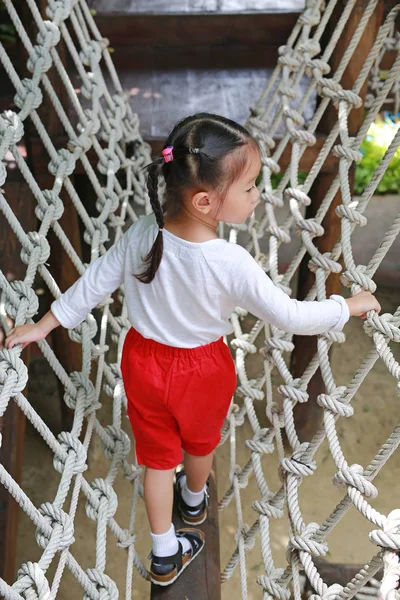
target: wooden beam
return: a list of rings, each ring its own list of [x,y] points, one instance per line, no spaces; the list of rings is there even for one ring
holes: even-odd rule
[[[301,441],[309,440],[321,425],[323,412],[316,402],[318,395],[324,392],[325,388],[319,369],[308,386],[309,399],[307,403],[296,405],[294,411],[296,428]],[[351,89],[375,41],[383,16],[383,4],[379,3],[372,16],[340,82],[344,89]],[[341,230],[340,220],[336,213],[336,207],[342,202],[340,189],[334,198],[322,224],[326,233],[321,237],[315,239],[315,245],[322,254],[331,250],[339,239]],[[348,46],[356,28],[368,4],[368,0],[357,0],[354,8],[330,60],[331,74],[335,72],[345,50]],[[294,350],[291,362],[292,371],[295,378],[300,377],[316,352],[317,346],[317,338],[308,336],[296,336]],[[314,218],[337,173],[322,172],[317,178],[309,193],[312,201],[306,212],[306,218]],[[303,301],[315,281],[315,277],[308,267],[310,257],[307,253],[300,267],[297,298]],[[330,38],[345,7],[346,0],[339,0],[328,26],[325,36],[322,40],[322,49]],[[337,118],[337,109],[330,103],[320,123],[319,131],[323,134],[328,134]],[[353,136],[358,132],[363,120],[363,107],[352,109],[348,121],[349,136]],[[327,296],[340,293],[341,285],[339,275],[331,274],[326,281]],[[364,99],[366,94],[367,82],[358,94]],[[352,189],[354,179],[354,166],[350,172],[350,184]]]
[[[355,577],[364,566],[363,564],[330,563],[323,559],[318,558],[314,558],[313,561],[324,582],[328,587],[336,583],[340,585],[345,586]],[[307,592],[311,591],[314,593],[315,591],[308,580],[306,580],[305,594],[304,597],[308,597]],[[379,580],[380,580],[382,573],[381,569],[374,577]]]
[[[219,533],[216,464],[215,458],[210,477],[210,503],[207,520],[200,527],[205,533],[206,542],[203,551],[178,579],[175,583],[167,587],[162,587],[152,584],[151,589],[151,600],[174,600],[187,598],[191,600],[221,600]],[[174,506],[173,521],[177,529],[187,526],[180,519],[176,506]]]
[[[43,150],[43,146],[39,138],[36,136],[30,140],[30,144],[35,172],[37,176],[48,174],[49,157]],[[307,147],[300,161],[300,170],[306,172],[310,170],[318,155],[326,139],[326,134],[316,134],[317,141],[313,147]],[[338,162],[338,158],[332,155],[329,155],[323,166],[321,172],[336,172]],[[152,145],[152,152],[155,157],[160,154],[165,140],[158,138],[147,138],[144,140]],[[279,161],[282,170],[286,169],[290,164],[291,154],[291,147],[288,143]],[[66,147],[69,138],[62,134],[52,138],[54,145],[58,148]],[[88,159],[95,169],[99,158],[92,148],[87,154]],[[85,171],[80,160],[76,165],[76,169],[74,173],[79,176],[84,175]]]
[[[25,424],[25,416],[14,400],[10,399],[5,413],[0,419],[0,432],[2,436],[1,461],[3,466],[16,482],[20,484],[23,455]],[[10,584],[14,581],[16,546],[19,506],[4,487],[0,485],[0,577]],[[15,171],[11,171],[3,187],[5,198],[25,231],[32,231],[36,222],[34,211],[35,202],[29,187]],[[26,266],[20,259],[21,246],[10,226],[0,211],[0,262],[2,271],[10,281],[23,279],[26,272]],[[25,364],[29,366],[30,356],[30,346],[21,353],[21,358]]]
[[[274,46],[278,46],[286,42],[298,18],[299,13],[263,13],[238,13],[234,14],[218,13],[148,14],[97,14],[95,20],[101,34],[109,40],[112,47],[137,45],[145,47],[153,46],[161,50],[170,47],[187,48],[193,46],[211,46],[209,47],[251,45],[256,49],[261,45],[267,43]]]

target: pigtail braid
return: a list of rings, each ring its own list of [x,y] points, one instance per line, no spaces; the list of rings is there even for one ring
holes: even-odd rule
[[[163,210],[158,195],[158,179],[161,167],[164,162],[163,159],[158,159],[148,166],[148,172],[147,185],[150,201],[159,229],[156,239],[148,255],[144,258],[145,268],[144,272],[134,276],[143,283],[152,283],[162,259],[164,246],[163,241],[163,235],[162,231],[164,227],[164,221]]]

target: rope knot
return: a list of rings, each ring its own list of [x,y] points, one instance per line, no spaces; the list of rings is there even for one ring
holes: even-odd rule
[[[317,268],[321,268],[325,270],[330,273],[341,273],[342,267],[339,263],[335,261],[330,258],[330,253],[326,253],[322,254],[315,249],[317,253],[311,259],[308,264],[310,270],[315,272]]]
[[[344,158],[350,161],[359,162],[363,159],[363,154],[358,149],[354,149],[348,145],[336,144],[332,149],[332,153],[336,156],[340,158]]]
[[[21,120],[24,120],[32,111],[37,109],[41,105],[43,98],[40,88],[30,79],[25,78],[21,81],[14,99],[16,106],[22,110],[19,116]]]
[[[294,379],[291,384],[281,385],[278,388],[278,392],[286,398],[288,399],[294,404],[297,402],[303,403],[308,401],[309,396],[306,390],[300,388],[301,383],[301,379]]]
[[[281,578],[283,574],[283,569],[274,569],[269,576],[265,575],[261,575],[257,577],[257,583],[263,588],[264,594],[268,599],[268,595],[271,599],[282,600],[290,600],[291,595],[291,591],[282,585],[281,584]]]
[[[303,462],[299,458],[295,458],[294,455],[290,458],[286,458],[286,457],[281,460],[281,468],[288,473],[295,476],[300,477],[305,476],[312,475],[316,468],[316,463],[312,460],[307,463]]]
[[[117,543],[117,546],[123,549],[130,549],[128,548],[136,543],[137,536],[133,535],[130,534],[129,530],[124,530],[124,531],[126,538],[122,540]]]
[[[287,230],[283,227],[281,227],[275,224],[269,224],[268,229],[269,233],[276,238],[282,243],[290,243],[291,241],[291,237]]]
[[[284,206],[284,202],[281,194],[280,194],[275,190],[270,189],[266,189],[262,192],[261,197],[261,199],[266,203],[276,208]]]
[[[242,397],[248,397],[254,400],[262,401],[264,398],[264,392],[261,390],[251,385],[252,383],[256,383],[256,380],[251,380],[247,383],[244,383],[235,390],[237,394]]]
[[[83,600],[96,600],[99,598],[102,600],[118,600],[119,594],[117,586],[113,580],[108,576],[102,572],[96,569],[88,569],[86,573],[91,583],[95,586],[97,594],[93,597],[87,590],[83,596]]]
[[[306,454],[309,447],[309,443],[303,442],[294,450],[292,456],[289,458],[283,458],[281,462],[281,468],[287,472],[296,476],[311,475],[316,468],[316,462],[312,460],[306,462]]]
[[[241,527],[236,530],[235,535],[235,541],[238,546],[241,540],[244,542],[244,546],[245,550],[250,550],[254,547],[255,543],[255,538],[250,533],[249,535],[250,529],[247,524],[243,524]]]
[[[74,341],[82,344],[84,339],[93,339],[97,332],[97,323],[93,315],[89,313],[83,322],[79,324],[73,329],[69,331],[69,337]]]
[[[99,195],[96,203],[96,207],[100,214],[104,212],[107,216],[111,213],[113,213],[118,209],[119,205],[119,199],[118,195],[114,192],[110,191],[106,188],[102,188],[102,195]]]
[[[57,25],[53,22],[48,20],[44,20],[42,24],[42,29],[37,35],[36,39],[39,45],[49,48],[56,46],[59,42],[61,38],[61,34],[59,29]]]
[[[297,233],[301,235],[301,232],[305,230],[309,232],[311,238],[316,237],[320,237],[324,235],[325,231],[322,225],[317,222],[314,218],[305,219],[301,217],[296,219]]]
[[[119,170],[121,165],[120,160],[116,154],[111,150],[107,148],[101,153],[99,161],[97,166],[99,171],[104,175],[115,175]]]
[[[27,598],[32,597],[32,595],[40,600],[48,600],[50,597],[50,586],[44,572],[41,568],[38,563],[34,563],[29,561],[29,562],[22,564],[18,572],[18,582],[12,587],[17,587],[18,591],[26,594]],[[28,593],[30,588],[32,588],[32,594]]]
[[[40,264],[44,264],[50,256],[50,246],[46,238],[42,235],[37,232],[28,232],[27,236],[31,244],[31,247],[26,247],[22,248],[21,253],[21,259],[24,264],[28,264],[31,262],[36,265]]]
[[[264,154],[263,154],[261,158],[262,165],[265,167],[269,168],[271,172],[276,173],[280,173],[281,169],[278,163],[271,157]]]
[[[399,552],[400,550],[400,509],[392,510],[387,517],[383,527],[381,530],[373,530],[369,535],[371,541],[382,548],[390,549]]]
[[[386,337],[390,340],[396,342],[400,342],[400,329],[397,323],[397,319],[395,319],[392,314],[388,313],[380,315],[376,314],[378,313],[373,312],[372,316],[368,318],[364,325],[364,329],[367,334],[372,337],[374,333],[380,333]]]
[[[51,68],[52,64],[52,58],[50,54],[48,49],[44,47],[39,45],[34,45],[31,51],[29,58],[27,62],[27,66],[28,70],[36,75],[40,75],[44,74]]]
[[[376,488],[365,476],[363,467],[357,463],[349,466],[343,466],[333,478],[333,483],[338,486],[351,486],[357,489],[360,493],[369,498],[373,498],[377,496],[378,492]]]
[[[276,506],[270,502],[266,500],[261,500],[259,501],[254,501],[252,504],[252,508],[261,516],[269,518],[278,519],[283,517],[283,502],[280,507]]]
[[[309,523],[301,534],[290,537],[289,545],[291,548],[299,551],[303,551],[308,553],[312,556],[317,557],[325,556],[328,551],[328,546],[326,542],[318,542],[312,539],[312,538],[319,528],[319,525],[316,523]]]
[[[265,356],[270,353],[271,350],[278,350],[281,352],[292,352],[294,349],[294,343],[290,341],[284,339],[278,335],[272,336],[274,337],[266,338],[264,342],[265,348],[263,348],[261,352]]]
[[[353,284],[358,285],[366,291],[373,293],[375,292],[377,287],[373,280],[369,276],[365,274],[366,269],[366,265],[358,265],[353,268],[346,270],[341,276],[341,280],[344,286],[349,287]]]
[[[292,199],[296,200],[300,205],[307,206],[311,205],[311,198],[302,190],[300,186],[295,188],[293,187],[288,187],[284,192],[285,197],[290,201]]]
[[[129,454],[131,447],[130,439],[126,433],[120,428],[113,425],[109,425],[104,428],[104,430],[108,435],[111,440],[111,446],[109,442],[102,441],[102,445],[103,453],[108,460],[112,460],[116,457],[118,462],[122,460],[126,456]]]
[[[355,223],[359,226],[364,227],[367,223],[367,218],[361,213],[354,208],[342,204],[336,208],[336,213],[339,218],[347,218],[351,223]]]
[[[100,478],[96,478],[91,485],[93,491],[85,506],[86,512],[88,517],[93,520],[98,520],[102,517],[105,516],[108,521],[116,512],[118,505],[118,499],[116,493],[111,484]]]
[[[231,347],[236,350],[239,349],[247,353],[253,354],[257,353],[257,347],[253,344],[249,342],[248,343],[249,335],[250,334],[242,334],[230,342]]]
[[[318,25],[321,19],[321,15],[320,11],[313,8],[306,8],[303,12],[299,17],[298,22],[303,25],[307,25],[311,27]],[[321,51],[319,49],[317,53]]]
[[[235,465],[234,465],[230,471],[228,476],[231,483],[233,484],[235,479],[239,482],[239,487],[243,488],[247,486],[248,477],[245,477],[241,479],[242,472],[241,467],[237,464]]]
[[[343,586],[339,584],[331,584],[333,585],[329,586],[327,590],[322,593],[321,600],[336,600],[339,596],[343,590]]]
[[[69,547],[75,541],[74,536],[74,529],[73,522],[70,516],[62,510],[49,503],[43,503],[39,509],[39,510],[47,524],[51,527],[52,531],[51,535],[47,535],[47,533],[43,532],[40,527],[37,528],[35,536],[39,546],[44,549],[50,544],[56,547],[56,551],[62,551]]]
[[[34,290],[23,281],[15,280],[9,284],[14,293],[12,301],[6,300],[5,306],[6,311],[12,319],[20,321],[21,317],[25,320],[33,317],[38,312],[39,306],[38,298]]]
[[[335,343],[344,343],[346,339],[345,333],[341,332],[329,331],[322,334],[321,335],[321,336],[330,342]]]
[[[7,137],[7,141],[3,139],[1,147],[6,148],[13,144],[16,144],[20,141],[24,134],[24,128],[23,123],[18,115],[14,112],[10,110],[5,110],[0,116],[0,135]]]
[[[345,417],[349,417],[353,415],[354,411],[353,407],[344,400],[343,401],[343,396],[347,388],[344,386],[342,386],[337,388],[329,394],[322,394],[318,396],[317,401],[320,406],[325,409],[335,414]]]
[[[94,403],[95,397],[95,390],[93,384],[87,375],[82,372],[71,372],[70,377],[71,381],[75,388],[75,394],[72,396],[69,390],[64,393],[64,400],[68,407],[75,410],[78,404],[80,409],[86,410]]]
[[[43,221],[47,218],[51,221],[55,221],[60,219],[63,214],[64,210],[64,205],[62,201],[56,193],[52,190],[47,189],[43,190],[41,196],[39,197],[38,204],[35,209],[35,213],[39,220]]]
[[[58,436],[58,440],[62,449],[67,455],[66,459],[57,455],[54,456],[53,462],[54,468],[62,474],[67,465],[73,476],[83,472],[87,469],[87,452],[84,446],[77,437],[66,431],[62,431]]]
[[[274,446],[273,442],[274,432],[267,428],[263,428],[257,431],[252,440],[246,440],[245,445],[253,452],[261,454],[266,454],[274,452]]]
[[[46,9],[46,14],[57,26],[63,21],[70,17],[72,9],[72,0],[48,0],[48,5]]]
[[[100,41],[95,40],[91,40],[86,42],[85,47],[80,51],[79,56],[83,64],[92,68],[92,71],[100,61],[102,56],[102,45]]]
[[[15,350],[4,349],[0,351],[0,383],[2,387],[0,387],[0,415],[4,412],[3,407],[7,406],[9,398],[14,396],[21,392],[26,386],[28,379],[28,369]]]
[[[298,50],[303,53],[306,53],[312,56],[315,56],[321,52],[321,47],[318,41],[310,39],[309,39],[302,43],[298,46]],[[318,24],[319,20],[319,18],[317,22]]]
[[[64,149],[59,150],[56,158],[51,161],[48,168],[51,174],[55,176],[55,178],[62,180],[62,181],[73,173],[75,168],[76,162],[74,155],[70,153],[67,149],[63,148]]]
[[[87,244],[96,247],[96,248],[101,245],[108,240],[108,229],[104,222],[101,221],[99,217],[91,217],[91,221],[93,225],[93,231],[86,229],[84,233],[84,239]]]

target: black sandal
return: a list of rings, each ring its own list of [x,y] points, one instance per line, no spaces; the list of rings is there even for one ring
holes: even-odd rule
[[[181,480],[185,473],[183,468],[176,472],[175,487],[177,499],[177,505],[182,521],[186,524],[194,526],[200,525],[206,520],[208,511],[209,499],[208,489],[209,483],[207,479],[207,488],[204,494],[204,498],[200,504],[194,507],[190,506],[183,500],[181,490],[182,485]]]
[[[194,560],[204,547],[205,541],[205,536],[202,531],[192,528],[187,528],[176,531],[176,535],[179,547],[176,555],[165,557],[158,557],[151,553],[150,557],[152,561],[150,569],[150,578],[153,584],[163,586],[167,586],[173,583],[187,566]],[[191,549],[183,554],[182,544],[178,540],[183,537],[190,541]]]

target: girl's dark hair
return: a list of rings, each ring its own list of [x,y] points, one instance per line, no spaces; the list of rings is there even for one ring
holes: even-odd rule
[[[173,161],[165,162],[162,156],[147,166],[148,172],[147,184],[150,201],[159,229],[156,239],[148,255],[144,259],[145,271],[135,277],[141,282],[149,283],[154,279],[163,255],[163,242],[164,214],[172,218],[181,212],[186,190],[199,191],[204,187],[218,190],[222,203],[229,186],[240,176],[247,164],[248,156],[245,146],[249,143],[258,148],[257,143],[245,128],[231,120],[221,116],[207,113],[198,113],[179,122],[174,128],[165,143],[164,147],[173,146]],[[159,175],[161,171],[165,180],[165,193],[161,204],[158,193]],[[232,155],[229,164],[226,160]]]

